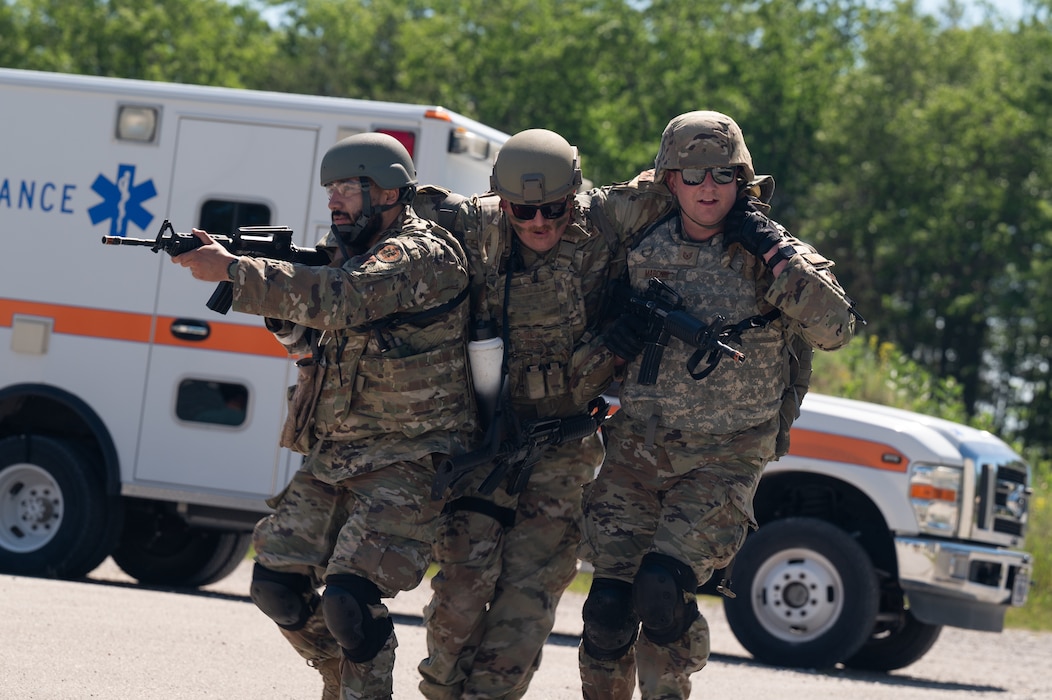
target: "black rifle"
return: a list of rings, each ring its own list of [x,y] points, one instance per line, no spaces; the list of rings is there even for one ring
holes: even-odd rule
[[[253,257],[262,257],[312,266],[321,266],[330,263],[330,254],[316,248],[299,248],[292,243],[293,230],[284,226],[262,226],[258,227],[242,227],[232,236],[209,234],[213,240],[235,255],[247,255]],[[177,233],[166,218],[161,226],[156,239],[142,239],[113,236],[102,236],[102,244],[109,245],[149,246],[155,253],[163,251],[174,257],[202,246],[201,240],[191,233]],[[209,309],[225,315],[229,311],[233,298],[233,289],[230,281],[220,282],[206,304]]]
[[[431,496],[433,500],[441,499],[446,490],[462,478],[484,464],[493,464],[492,469],[477,489],[480,494],[489,495],[507,479],[506,491],[513,495],[524,490],[535,466],[548,446],[582,440],[594,434],[607,417],[609,406],[601,397],[592,402],[589,413],[565,418],[543,419],[521,423],[507,400],[507,378],[505,374],[501,397],[497,403],[483,446],[475,450],[441,461],[437,468]]]
[[[620,307],[645,321],[644,345],[637,382],[642,385],[652,385],[656,382],[665,347],[673,336],[697,350],[687,362],[687,371],[693,379],[698,380],[710,375],[724,355],[739,363],[745,362],[745,354],[726,344],[723,340],[735,336],[733,327],[723,328],[724,316],[717,315],[712,324],[706,324],[685,311],[681,296],[666,283],[652,276],[649,281],[647,291],[641,295],[622,282],[615,287],[614,298]],[[695,371],[707,354],[705,369]]]

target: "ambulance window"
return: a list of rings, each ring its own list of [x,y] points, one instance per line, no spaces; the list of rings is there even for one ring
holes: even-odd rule
[[[208,232],[229,235],[241,226],[269,226],[271,222],[271,212],[268,206],[262,204],[220,200],[208,200],[202,205],[201,215],[198,227]]]
[[[204,380],[186,379],[179,383],[176,405],[176,414],[179,419],[186,421],[231,426],[241,426],[246,420],[249,393],[245,385]]]
[[[379,133],[390,135],[399,141],[407,150],[412,158],[415,156],[415,145],[416,135],[410,131],[381,128],[375,129]]]

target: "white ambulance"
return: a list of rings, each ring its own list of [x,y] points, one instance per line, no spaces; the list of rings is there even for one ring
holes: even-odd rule
[[[464,194],[486,191],[494,155],[508,135],[440,107],[330,98],[0,69],[0,470],[0,572],[59,577],[82,577],[110,554],[127,573],[144,583],[198,586],[223,578],[245,557],[252,525],[267,509],[263,500],[281,489],[298,465],[298,457],[277,447],[286,386],[294,381],[284,352],[253,315],[215,313],[204,306],[214,289],[147,248],[103,247],[102,236],[154,238],[167,218],[180,233],[196,227],[227,235],[242,226],[289,226],[297,246],[311,247],[330,227],[327,199],[317,180],[321,156],[340,137],[375,130],[396,136],[414,156],[420,182],[438,184]]]

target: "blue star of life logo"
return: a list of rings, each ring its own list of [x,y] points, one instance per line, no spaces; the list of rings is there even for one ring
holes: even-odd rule
[[[110,236],[126,236],[129,221],[144,230],[155,217],[141,206],[143,202],[156,196],[157,192],[152,179],[139,184],[135,183],[135,165],[119,164],[116,181],[111,181],[100,173],[92,185],[92,189],[104,200],[88,210],[93,225],[110,219]]]

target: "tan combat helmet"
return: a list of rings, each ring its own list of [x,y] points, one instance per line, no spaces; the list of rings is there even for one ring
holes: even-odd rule
[[[491,176],[490,185],[492,191],[511,203],[535,205],[557,201],[575,193],[582,182],[582,178],[577,149],[556,133],[545,129],[530,129],[515,134],[504,143],[497,155]]]
[[[664,130],[655,164],[655,181],[663,183],[666,171],[700,168],[737,166],[742,168],[742,178],[738,181],[743,184],[751,182],[755,177],[752,160],[740,128],[732,118],[716,111],[693,111],[678,116],[672,119]]]
[[[415,166],[409,153],[399,141],[388,134],[376,133],[360,133],[343,139],[335,144],[324,154],[320,168],[320,181],[323,186],[337,181],[363,177],[372,179],[382,189],[402,190],[406,188],[414,188],[417,182]]]

